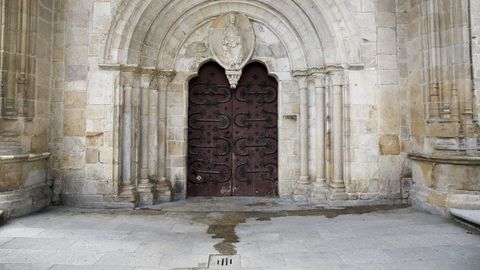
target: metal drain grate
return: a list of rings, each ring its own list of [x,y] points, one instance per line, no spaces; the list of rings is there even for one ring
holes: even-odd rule
[[[208,270],[209,269],[240,269],[241,264],[240,263],[240,255],[215,255],[213,254],[209,256]]]

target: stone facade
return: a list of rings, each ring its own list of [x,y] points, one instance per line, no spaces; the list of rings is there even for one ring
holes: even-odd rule
[[[54,2],[48,1],[20,0],[22,1],[3,1],[0,8],[2,20],[0,50],[0,69],[1,73],[0,90],[0,209],[5,210],[6,214],[10,216],[22,215],[42,208],[50,204],[51,191],[47,182],[47,173],[49,152],[48,141],[49,137],[50,101],[51,97],[53,65],[51,60],[52,56],[53,32],[54,25],[53,12]]]
[[[469,11],[470,4],[478,1],[414,1],[404,8],[409,15],[406,42],[407,52],[407,67],[408,73],[405,77],[410,98],[410,141],[406,150],[412,158],[413,181],[412,202],[416,206],[445,214],[447,208],[479,208],[479,188],[474,186],[478,184],[478,160],[480,145],[478,123],[478,95],[475,95],[472,71],[476,70],[474,64],[472,70],[473,35],[475,27],[469,28],[476,13]]]
[[[48,165],[54,202],[87,207],[124,207],[153,204],[186,197],[188,80],[195,76],[202,64],[215,58],[210,49],[209,33],[216,18],[235,11],[251,21],[254,35],[253,53],[248,60],[262,62],[279,83],[279,196],[301,200],[346,205],[408,202],[409,197],[416,206],[432,209],[445,209],[450,206],[438,200],[426,200],[427,196],[467,193],[468,197],[460,197],[454,207],[480,208],[480,203],[471,203],[478,194],[478,172],[479,140],[478,118],[480,54],[478,1],[458,0],[366,0],[340,1],[316,0],[288,1],[266,0],[243,1],[73,0],[23,0],[30,21],[37,20],[26,33],[26,44],[32,47],[30,53],[3,43],[2,63],[8,63],[6,54],[16,52],[31,69],[17,70],[6,64],[0,67],[3,75],[0,151],[13,148],[18,154],[52,152]],[[456,177],[441,178],[444,186],[438,188],[426,183],[429,174],[417,173],[432,156],[448,162],[448,170],[456,171],[472,185],[461,186],[449,185]],[[11,100],[22,100],[24,95],[31,95],[20,109],[12,117]],[[4,13],[19,17],[23,13],[5,1]],[[28,91],[23,90],[17,74],[26,74]],[[471,161],[458,165],[455,160],[464,158]],[[17,129],[16,134],[2,131]]]

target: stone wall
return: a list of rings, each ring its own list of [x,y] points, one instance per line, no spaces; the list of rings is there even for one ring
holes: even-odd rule
[[[404,94],[399,87],[399,66],[398,61],[405,59],[398,55],[397,34],[401,30],[397,24],[397,13],[396,1],[355,1],[351,3],[362,3],[351,7],[361,39],[361,52],[364,66],[361,70],[349,72],[349,86],[350,120],[350,143],[349,147],[350,165],[349,172],[350,184],[348,189],[352,199],[359,198],[360,200],[400,199],[400,180],[405,158],[400,138],[401,124],[401,117],[406,110],[405,103],[398,102]]]
[[[477,105],[477,109],[480,105],[480,1],[470,1],[470,22],[471,30],[470,28],[472,55],[473,81],[474,84],[475,94]],[[479,135],[480,131],[477,131]]]
[[[21,0],[23,1],[3,1],[1,7],[1,15],[6,23],[1,28],[2,39],[0,61],[0,68],[2,72],[0,98],[0,164],[1,170],[0,209],[6,211],[9,216],[17,216],[37,210],[50,204],[50,197],[47,176],[48,141],[49,129],[49,102],[52,95],[51,91],[53,28],[53,15],[54,1],[45,0],[41,1]]]
[[[399,82],[401,76],[405,76],[405,26],[400,29],[398,21],[406,25],[405,16],[394,0],[377,1],[371,0],[338,2],[320,1],[305,1],[298,7],[260,0],[256,6],[245,3],[205,5],[201,13],[195,13],[192,4],[187,2],[125,1],[58,1],[55,6],[55,32],[53,60],[55,81],[51,106],[50,123],[53,127],[48,141],[53,154],[51,164],[55,182],[55,199],[69,204],[98,205],[121,203],[130,200],[121,198],[122,175],[125,168],[122,141],[126,135],[122,130],[124,81],[120,78],[128,72],[138,73],[138,87],[151,87],[151,70],[168,69],[166,65],[171,64],[176,75],[168,83],[166,129],[158,134],[166,133],[165,168],[158,164],[152,179],[163,174],[165,179],[170,180],[177,198],[185,198],[186,142],[186,83],[198,66],[209,57],[194,49],[206,38],[207,25],[203,21],[222,10],[234,9],[254,17],[257,40],[254,59],[263,62],[279,80],[282,104],[280,108],[280,165],[280,196],[290,196],[296,192],[301,177],[307,178],[306,192],[311,195],[315,193],[312,183],[325,178],[328,185],[335,186],[335,165],[342,179],[339,187],[353,203],[400,199],[401,179],[409,170],[405,163],[405,143],[408,137],[406,93]],[[342,129],[341,159],[335,159],[334,133],[333,79],[327,76],[336,69],[342,70],[342,98],[344,123]],[[313,74],[315,69],[327,75],[325,94],[325,127],[324,145],[320,141],[317,126],[316,84],[321,82]],[[295,71],[305,71],[305,79],[309,114],[306,140],[302,139],[300,92],[298,78],[293,76]],[[281,16],[268,10],[266,3],[279,5],[278,10],[286,14],[298,28],[288,28]],[[134,152],[130,152],[134,176],[140,163],[141,147],[132,142]],[[184,32],[164,32],[177,17],[179,21],[171,26]],[[306,159],[308,171],[302,171],[302,155],[309,155]],[[325,149],[323,174],[318,156]],[[136,190],[141,179],[128,179]],[[138,139],[142,135],[134,131],[130,135]],[[311,33],[316,33],[319,43],[311,38]],[[157,12],[165,12],[166,17],[157,16]],[[261,22],[268,17],[269,23]],[[286,37],[297,36],[297,40]]]
[[[107,1],[73,1],[57,0],[55,8],[55,37],[53,62],[55,66],[55,96],[52,100],[52,112],[50,120],[54,128],[50,137],[50,147],[53,153],[51,166],[55,176],[55,200],[69,204],[77,204],[79,196],[87,205],[105,201],[103,195],[112,195],[113,184],[113,98],[115,75],[99,71],[98,62],[98,56],[101,52],[100,45],[105,36],[109,26],[112,11],[111,3]]]
[[[414,206],[438,213],[447,214],[449,208],[480,208],[478,200],[478,173],[474,173],[478,168],[478,159],[480,148],[478,126],[478,102],[475,96],[472,78],[475,78],[476,63],[475,56],[475,41],[469,32],[475,32],[475,27],[468,28],[475,17],[473,1],[457,0],[459,1],[409,1],[406,10],[408,15],[407,32],[407,65],[408,73],[406,86],[410,103],[410,128],[411,134],[408,146],[413,165],[413,183],[412,202]]]
[[[1,29],[4,36],[0,61],[2,76],[0,126],[0,154],[9,154],[47,151],[48,118],[51,76],[51,52],[53,19],[52,15],[53,1],[6,1],[3,6],[6,25]]]

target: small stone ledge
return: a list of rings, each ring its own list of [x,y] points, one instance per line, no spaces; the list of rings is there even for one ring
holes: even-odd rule
[[[454,216],[465,220],[480,226],[480,210],[469,210],[452,208],[451,210],[450,208],[450,214]]]
[[[23,162],[27,162],[50,158],[51,153],[49,152],[45,152],[43,153],[35,154],[31,153],[25,154],[2,155],[0,155],[0,164],[2,163]]]
[[[480,165],[480,157],[468,156],[464,156],[442,155],[430,155],[419,153],[411,153],[407,155],[412,160],[429,162],[436,163],[446,164],[463,165],[472,165],[470,166]]]

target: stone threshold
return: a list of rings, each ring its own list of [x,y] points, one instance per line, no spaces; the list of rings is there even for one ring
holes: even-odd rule
[[[165,212],[267,212],[290,211],[298,211],[309,210],[358,208],[365,207],[379,207],[383,206],[392,207],[406,207],[406,204],[401,204],[399,200],[378,200],[372,201],[368,200],[338,201],[330,201],[322,203],[317,203],[299,202],[289,198],[241,197],[193,197],[182,200],[154,205],[136,207],[136,209],[151,210],[155,210]]]

